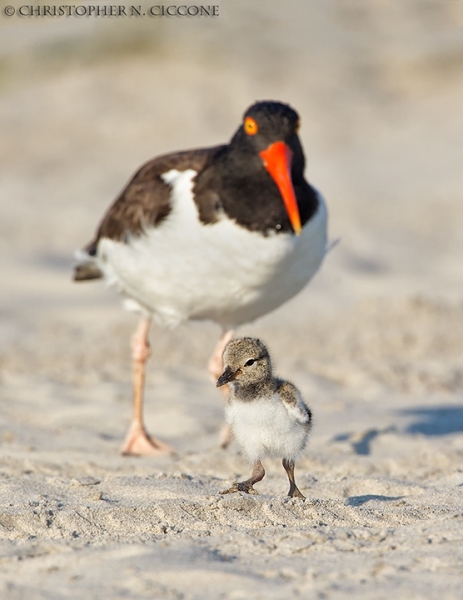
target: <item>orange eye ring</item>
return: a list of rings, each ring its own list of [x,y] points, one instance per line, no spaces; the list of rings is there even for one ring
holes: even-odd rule
[[[244,128],[245,132],[249,135],[255,135],[258,131],[258,126],[256,121],[251,117],[246,117],[244,123]]]

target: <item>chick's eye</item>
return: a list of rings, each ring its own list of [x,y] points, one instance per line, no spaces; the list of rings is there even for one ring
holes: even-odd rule
[[[255,360],[254,359],[250,359],[246,361],[244,366],[252,366],[250,365],[254,364]]]
[[[245,132],[249,135],[255,135],[258,131],[258,126],[256,120],[251,117],[246,117],[244,123],[244,128]]]

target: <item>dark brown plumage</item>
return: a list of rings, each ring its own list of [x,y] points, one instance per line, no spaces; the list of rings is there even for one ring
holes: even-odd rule
[[[175,153],[162,156],[153,159],[144,164],[135,174],[110,207],[104,216],[97,231],[95,238],[83,249],[93,256],[100,239],[104,237],[119,241],[125,241],[128,235],[139,235],[146,226],[157,226],[169,215],[171,208],[170,198],[172,190],[171,186],[164,182],[161,176],[172,169],[180,171],[192,169],[198,172],[202,171],[208,163],[222,146],[214,147]]]

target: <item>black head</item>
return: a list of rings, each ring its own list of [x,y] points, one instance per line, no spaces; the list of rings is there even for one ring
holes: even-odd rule
[[[243,122],[233,137],[230,144],[239,146],[241,151],[247,150],[255,155],[266,149],[275,142],[281,141],[288,145],[294,153],[303,152],[297,135],[300,121],[299,114],[288,105],[280,102],[270,101],[262,101],[254,104],[248,108],[243,117]]]
[[[305,158],[298,136],[299,116],[289,105],[280,102],[264,101],[253,104],[246,110],[242,122],[229,143],[219,148],[208,167],[197,176],[194,190],[196,199],[209,197],[212,189],[214,203],[231,219],[246,229],[264,234],[300,234],[303,227],[317,210],[319,201],[316,190],[307,183],[304,177]],[[207,202],[198,200],[198,206],[204,206]],[[216,222],[218,219],[208,219],[205,223]]]
[[[279,102],[265,101],[254,104],[246,111],[241,125],[231,140],[227,153],[229,164],[234,166],[235,173],[240,173],[243,179],[251,177],[255,185],[268,190],[267,196],[277,193],[283,202],[292,228],[299,236],[302,227],[301,218],[294,186],[304,181],[303,176],[305,161],[301,145],[297,134],[299,126],[299,116],[290,106]]]

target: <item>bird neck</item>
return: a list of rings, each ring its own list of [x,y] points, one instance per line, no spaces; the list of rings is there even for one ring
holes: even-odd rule
[[[252,231],[258,231],[264,234],[272,233],[294,233],[280,193],[274,181],[266,170],[259,155],[248,150],[239,152],[239,146],[232,143],[221,148],[215,155],[210,167],[198,175],[195,187],[195,193],[199,194],[202,188],[213,189],[217,196],[226,215],[242,226]],[[317,193],[305,180],[303,175],[304,161],[302,150],[296,152],[291,175],[300,215],[303,227],[317,210],[319,203]]]
[[[250,402],[258,398],[271,396],[275,392],[276,386],[276,381],[272,378],[268,378],[270,379],[257,382],[243,383],[237,380],[232,383],[232,397],[239,401],[246,402]]]

